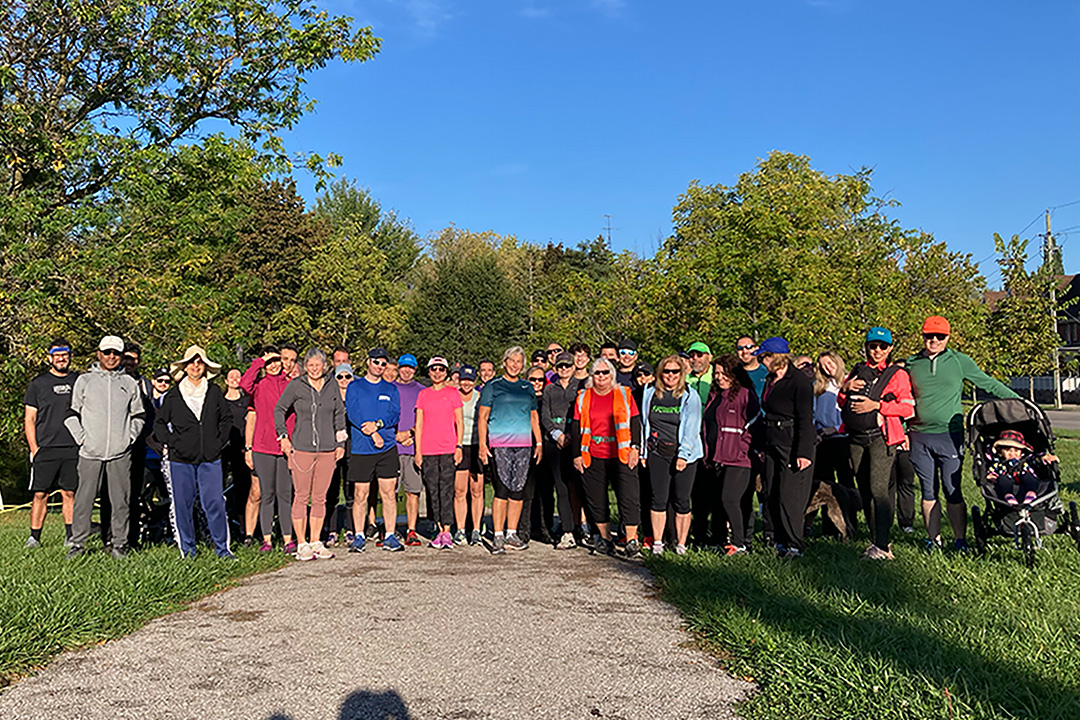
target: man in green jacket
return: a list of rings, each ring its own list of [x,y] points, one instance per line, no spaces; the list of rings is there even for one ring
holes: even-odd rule
[[[946,348],[951,332],[950,323],[941,316],[931,316],[925,320],[922,329],[924,350],[906,360],[906,368],[910,376],[916,403],[915,416],[909,426],[911,448],[910,457],[921,484],[923,513],[928,531],[927,549],[941,548],[941,513],[935,486],[935,472],[940,471],[950,523],[954,533],[954,545],[957,550],[968,550],[966,538],[966,508],[960,486],[963,455],[963,415],[961,400],[965,380],[997,398],[1016,398],[1016,394],[1002,383],[983,372],[968,355]]]
[[[704,342],[696,341],[688,349],[689,362],[692,370],[687,377],[687,385],[698,393],[703,407],[707,402],[712,383],[712,361],[713,357],[709,346]]]

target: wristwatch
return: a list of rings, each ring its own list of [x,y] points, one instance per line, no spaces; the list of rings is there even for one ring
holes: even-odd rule
[[[381,429],[384,427],[384,423],[382,419],[379,419],[375,421],[375,423],[377,428]]]

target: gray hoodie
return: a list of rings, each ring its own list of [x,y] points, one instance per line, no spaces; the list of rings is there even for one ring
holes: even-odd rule
[[[77,378],[72,393],[70,410],[64,423],[79,446],[80,457],[97,460],[111,460],[124,456],[143,429],[145,412],[142,395],[136,380],[121,369],[106,371],[95,362],[88,371]]]

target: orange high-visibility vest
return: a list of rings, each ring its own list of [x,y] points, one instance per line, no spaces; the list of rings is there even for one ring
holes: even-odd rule
[[[612,390],[615,394],[613,401],[613,410],[616,435],[617,454],[620,461],[625,464],[629,463],[631,439],[630,423],[631,405],[631,396],[628,388],[621,386],[617,386]],[[591,404],[594,393],[593,388],[588,388],[579,394],[577,401],[580,418],[580,426],[581,440],[580,448],[583,465],[588,468],[591,463],[591,456],[589,450],[592,441],[591,420]]]

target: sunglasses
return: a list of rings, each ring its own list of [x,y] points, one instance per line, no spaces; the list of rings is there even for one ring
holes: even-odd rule
[[[944,341],[948,336],[948,335],[941,333],[923,333],[923,340],[931,340]]]
[[[373,365],[381,367],[385,367],[388,363],[385,359],[368,359]]]
[[[110,349],[101,351],[102,355],[109,356],[120,356],[123,354],[119,351]]]
[[[678,368],[665,368],[662,370],[662,374],[667,375],[671,375],[680,374],[681,370]]]
[[[167,384],[170,382],[170,378],[164,377],[162,378],[155,378],[154,377],[153,382],[161,384]]]
[[[630,349],[619,349],[618,353],[623,356],[636,355],[638,351]]]
[[[541,383],[545,382],[545,378],[541,377],[532,377],[534,378],[529,378],[529,382],[532,383]]]
[[[348,373],[341,373],[336,376],[338,380],[346,379],[351,380],[354,376]]]
[[[692,358],[696,358],[705,356],[705,353],[704,353],[700,351],[690,351],[689,353],[689,357]]]
[[[593,371],[593,376],[602,376],[609,375],[612,371],[605,369],[600,369]]]
[[[873,350],[883,350],[887,349],[891,346],[883,342],[877,341],[873,341],[868,343],[867,344],[867,348]]]
[[[429,372],[441,372],[446,373],[449,369],[444,366],[436,365],[429,368]]]
[[[188,364],[200,364],[200,365],[204,364],[204,362],[201,358],[197,357],[196,357],[191,360]]]
[[[554,348],[547,350],[547,355],[556,354],[563,352],[563,348]]]
[[[574,366],[570,363],[560,363],[556,365],[556,369],[568,369],[573,367]]]
[[[739,345],[735,348],[740,351],[752,350],[758,346],[754,344],[748,344],[746,345]]]

